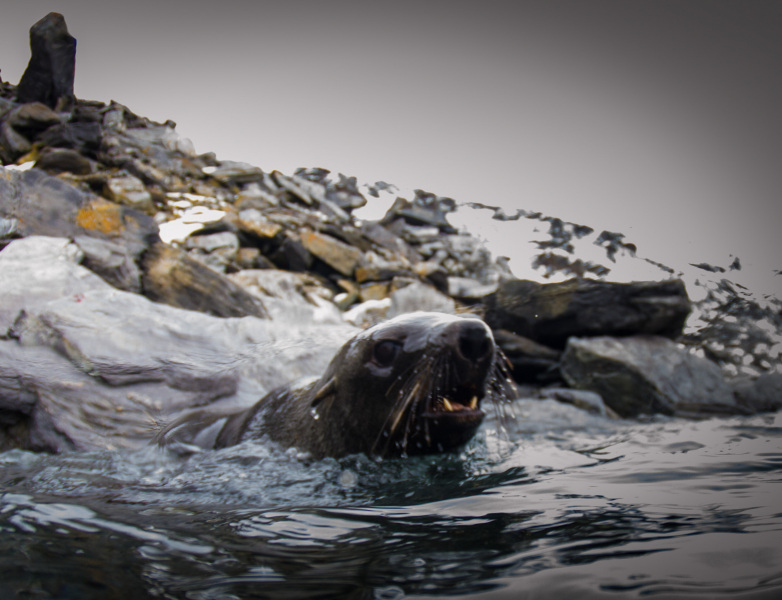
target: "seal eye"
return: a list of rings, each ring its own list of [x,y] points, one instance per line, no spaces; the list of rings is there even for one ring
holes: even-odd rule
[[[400,350],[401,346],[398,342],[391,340],[381,340],[373,347],[373,361],[380,366],[385,367],[390,366],[396,358]]]

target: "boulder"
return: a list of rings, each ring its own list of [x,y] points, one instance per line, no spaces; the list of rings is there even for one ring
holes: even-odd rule
[[[645,414],[662,413],[668,415],[695,417],[748,413],[735,400],[730,386],[724,381],[719,367],[708,360],[695,356],[671,340],[658,336],[634,336],[623,338],[602,337],[590,338],[571,338],[563,355],[560,369],[563,377],[570,387],[598,393],[610,408],[622,417],[633,417]]]
[[[52,12],[33,25],[30,31],[31,58],[17,88],[17,99],[18,103],[40,102],[54,109],[60,110],[69,108],[75,100],[73,89],[75,70],[76,40],[68,32],[64,17],[58,13]]]
[[[690,311],[690,303],[683,283],[679,280],[654,282],[616,283],[583,279],[573,279],[559,283],[543,284],[525,280],[514,279],[502,282],[496,292],[485,298],[486,320],[493,329],[504,329],[555,348],[563,348],[571,336],[620,336],[642,334],[655,334],[673,338],[681,334],[684,323]]]
[[[739,404],[753,412],[759,412],[776,411],[782,408],[782,372],[767,372],[755,378],[742,378],[731,382],[736,399]]]
[[[262,301],[220,273],[188,255],[185,251],[160,242],[152,246],[143,258],[142,267],[143,272],[142,281],[144,294],[151,299],[172,306],[201,312],[220,317],[233,317],[252,316],[263,318],[268,316]]]

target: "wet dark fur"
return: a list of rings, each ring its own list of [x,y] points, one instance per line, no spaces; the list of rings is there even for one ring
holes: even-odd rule
[[[267,435],[281,445],[306,451],[315,457],[340,456],[361,452],[373,455],[386,456],[442,452],[460,447],[473,438],[485,415],[479,407],[487,400],[495,403],[508,397],[508,376],[503,357],[495,345],[489,330],[482,321],[436,313],[412,313],[384,323],[359,334],[343,346],[320,379],[278,388],[248,409],[231,415],[193,416],[171,427],[169,432],[212,427],[215,435],[205,436],[206,444],[219,448]]]

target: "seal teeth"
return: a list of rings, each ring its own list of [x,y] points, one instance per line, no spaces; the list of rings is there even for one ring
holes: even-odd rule
[[[443,396],[442,401],[444,406],[447,412],[452,412],[455,410],[453,406],[449,400]]]
[[[478,398],[477,396],[473,396],[470,402],[469,407],[469,408],[473,410],[477,409],[478,405]]]

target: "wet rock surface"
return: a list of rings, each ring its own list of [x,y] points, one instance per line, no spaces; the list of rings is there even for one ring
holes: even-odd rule
[[[782,311],[778,299],[756,300],[724,279],[709,287],[705,297],[694,302],[672,269],[662,268],[663,280],[627,283],[605,281],[617,259],[635,256],[636,248],[622,236],[521,209],[512,215],[489,205],[465,205],[418,189],[407,199],[385,182],[361,186],[355,178],[313,167],[286,174],[197,152],[172,121],[158,123],[137,115],[123,105],[74,98],[75,44],[61,16],[53,13],[32,27],[32,60],[19,85],[0,83],[0,195],[0,444],[52,451],[102,446],[129,447],[142,443],[181,410],[221,402],[253,404],[263,392],[301,376],[319,374],[337,347],[358,327],[414,310],[476,313],[488,322],[517,382],[532,386],[535,397],[554,398],[600,414],[628,417],[651,413],[696,416],[777,410],[782,402],[779,360]],[[516,279],[502,257],[494,258],[478,238],[451,225],[448,218],[457,210],[491,210],[495,219],[510,224],[525,221],[539,223],[532,266],[544,277],[570,276],[568,281],[543,283]],[[355,211],[383,196],[392,202],[384,217],[376,221],[361,220]],[[608,261],[580,258],[578,247],[588,240]]]

